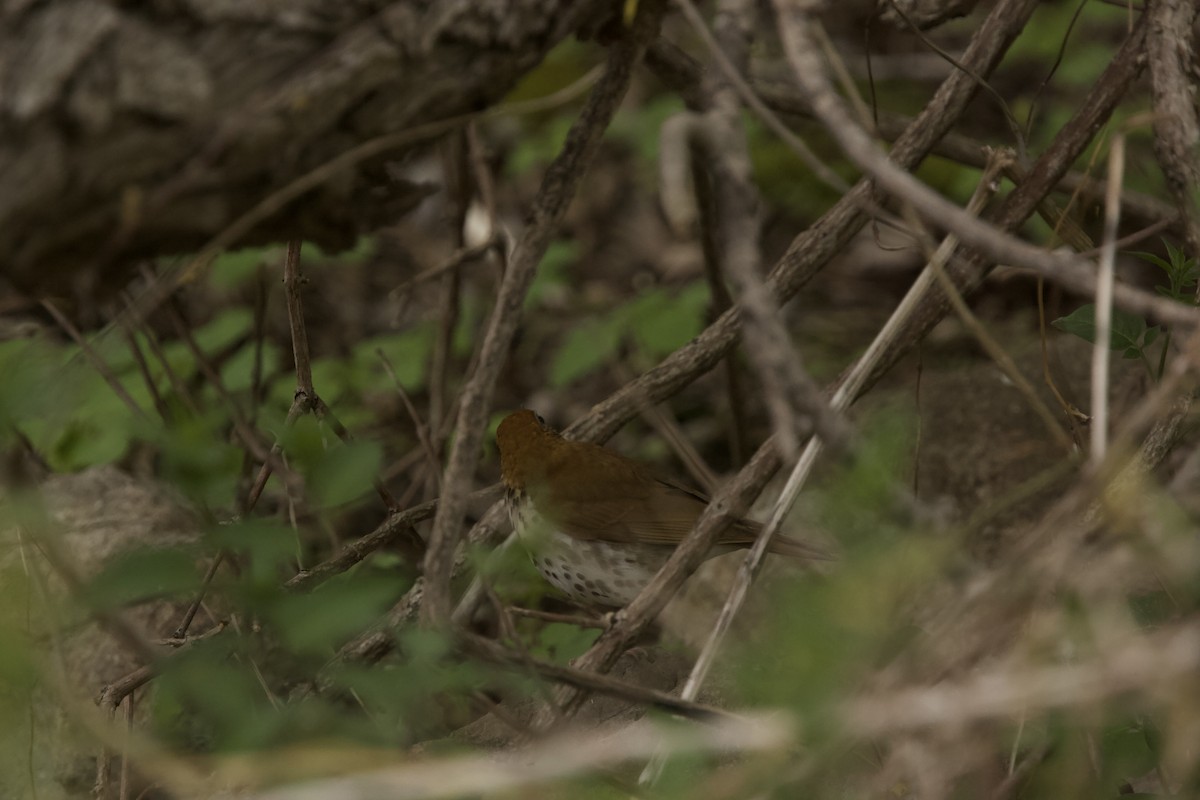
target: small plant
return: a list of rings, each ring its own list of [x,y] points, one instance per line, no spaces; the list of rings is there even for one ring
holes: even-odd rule
[[[1121,352],[1124,358],[1140,358],[1154,380],[1161,379],[1170,345],[1171,333],[1156,326],[1149,326],[1142,317],[1113,308],[1109,349]],[[1167,285],[1160,284],[1155,287],[1159,294],[1190,306],[1196,304],[1194,288],[1200,275],[1200,266],[1195,259],[1187,257],[1182,250],[1163,240],[1168,253],[1168,260],[1147,252],[1134,253],[1139,257],[1161,268],[1167,277]],[[1052,321],[1054,327],[1094,343],[1096,339],[1095,304],[1085,304],[1070,314]],[[1160,333],[1164,333],[1157,368],[1153,368],[1147,355],[1148,348],[1158,339]]]

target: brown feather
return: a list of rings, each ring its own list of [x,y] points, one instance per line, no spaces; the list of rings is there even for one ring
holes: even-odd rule
[[[648,468],[609,449],[590,443],[572,442],[546,427],[532,411],[521,410],[507,416],[497,429],[502,477],[507,487],[527,493],[539,513],[559,530],[577,539],[676,546],[691,531],[709,501],[704,495],[655,476]],[[777,535],[770,544],[770,552],[808,559],[829,559],[829,554],[793,539]],[[762,526],[749,520],[736,520],[720,537],[718,545],[745,546],[752,544]]]

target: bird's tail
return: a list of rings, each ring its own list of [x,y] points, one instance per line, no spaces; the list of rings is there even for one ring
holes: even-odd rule
[[[767,552],[794,558],[813,561],[831,561],[836,560],[836,556],[827,550],[788,536],[778,534],[772,538]]]

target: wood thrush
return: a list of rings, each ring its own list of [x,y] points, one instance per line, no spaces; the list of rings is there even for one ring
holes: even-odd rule
[[[569,441],[546,426],[533,411],[519,410],[504,418],[496,433],[510,517],[520,539],[543,577],[573,600],[585,605],[619,607],[629,603],[657,572],[694,525],[709,501],[702,495],[656,476],[645,466],[599,445]],[[725,529],[708,558],[752,545],[761,525],[741,518]],[[812,560],[826,560],[831,557],[819,549],[778,534],[771,540],[769,552]]]

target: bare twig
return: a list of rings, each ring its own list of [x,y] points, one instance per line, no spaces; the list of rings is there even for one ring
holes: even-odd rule
[[[311,362],[301,292],[301,287],[304,279],[300,272],[301,241],[296,240],[288,241],[283,270],[283,282],[287,307],[297,385],[295,394],[304,396],[303,403],[307,404],[310,410],[315,407],[316,394],[313,384]]]
[[[146,415],[144,411],[128,393],[120,381],[108,366],[104,360],[74,325],[48,300],[42,300],[41,304],[60,326],[72,339],[77,344],[93,366],[117,396],[138,418],[145,419]]]
[[[626,90],[634,66],[648,40],[655,35],[662,10],[660,2],[640,2],[632,33],[613,45],[605,71],[571,129],[561,153],[548,168],[527,225],[518,242],[504,276],[480,352],[478,364],[464,388],[456,422],[456,435],[443,482],[444,492],[435,517],[424,564],[427,584],[422,616],[428,623],[443,623],[451,615],[450,578],[454,552],[461,535],[465,491],[473,474],[494,386],[516,330],[524,298],[537,267],[586,167],[597,149],[601,137]]]
[[[746,64],[736,64],[709,30],[702,17],[691,0],[676,0],[682,12],[709,51],[728,84],[735,90],[742,101],[791,149],[795,152],[818,179],[840,193],[848,192],[849,187],[845,181],[825,164],[799,137],[783,124],[757,96],[742,76]]]
[[[718,484],[716,477],[700,454],[680,429],[679,425],[667,412],[647,400],[639,408],[640,415],[668,444],[693,478],[710,495],[716,488]],[[619,364],[614,364],[612,372],[621,383],[627,383],[633,379],[630,371]]]
[[[507,609],[512,615],[544,621],[572,625],[584,628],[596,628],[603,629],[608,627],[608,623],[604,619],[584,617],[579,615],[558,613],[520,607],[511,606]]]
[[[681,699],[667,692],[648,688],[607,676],[549,662],[512,650],[484,637],[463,633],[457,637],[468,652],[496,663],[520,668],[531,667],[539,674],[553,680],[641,704],[649,705],[691,718],[698,719],[732,716],[723,710]]]
[[[1074,452],[1074,442],[1009,355],[972,312],[945,269],[945,261],[957,247],[957,238],[950,235],[936,252],[930,254],[928,264],[934,271],[935,276],[942,291],[959,317],[988,354],[1022,395],[1050,435],[1067,454]],[[968,203],[968,210],[977,214],[981,211],[987,199],[996,188],[991,185],[1001,165],[997,162],[993,167],[985,171],[975,194]]]
[[[579,669],[601,671],[609,669],[623,650],[630,645],[662,610],[676,590],[706,556],[719,535],[731,522],[734,517],[743,513],[765,485],[778,466],[778,455],[769,443],[760,448],[739,474],[715,495],[693,529],[655,576],[630,604],[614,615],[614,625],[600,636],[587,653],[577,659],[574,665]],[[560,702],[567,711],[577,707],[583,697],[576,692],[560,693]],[[545,726],[552,721],[544,711],[537,719],[538,726]]]
[[[817,385],[807,374],[783,324],[779,308],[761,277],[759,201],[751,177],[752,171],[745,136],[740,125],[740,106],[729,75],[740,75],[745,69],[753,23],[753,4],[724,3],[718,12],[714,41],[722,55],[713,55],[723,66],[725,80],[715,81],[710,90],[712,100],[696,140],[704,146],[705,159],[713,175],[714,197],[718,205],[718,248],[724,272],[737,288],[744,316],[746,351],[764,391],[766,403],[785,458],[794,457],[802,440],[814,425],[819,435],[836,447],[848,436],[845,423],[830,413]],[[707,33],[707,28],[690,0],[678,0],[689,20]]]
[[[703,71],[698,62],[665,40],[659,40],[652,46],[646,61],[661,79],[687,99],[689,108],[702,108],[700,85]],[[792,86],[776,78],[756,77],[751,83],[752,89],[768,107],[780,114],[813,119],[811,106]],[[931,144],[931,153],[980,170],[986,167],[990,146],[957,132],[944,133]],[[1180,219],[1177,209],[1153,196],[1127,188],[1122,189],[1122,205],[1127,215],[1171,227],[1179,225]],[[1097,180],[1085,173],[1070,171],[1063,174],[1053,191],[1070,193],[1092,203],[1102,204],[1105,190],[1104,180]],[[876,133],[892,142],[901,138],[914,122],[912,117],[881,109],[874,109]],[[1005,174],[1015,183],[1024,183],[1027,173],[1014,162]],[[1046,220],[1052,226],[1058,223],[1051,217]]]
[[[376,352],[393,383],[414,427],[415,433],[428,462],[431,473],[436,476],[436,483],[440,490],[441,484],[441,475],[440,463],[432,441],[429,437],[429,431],[421,419],[410,398],[400,382],[390,361],[381,348],[377,348]]]
[[[309,569],[300,572],[285,583],[285,587],[294,590],[308,590],[355,565],[372,552],[411,530],[411,525],[434,517],[439,501],[434,500],[392,514],[372,532],[344,546],[337,554]],[[469,498],[474,502],[494,501],[500,497],[501,490],[499,484],[474,492]]]
[[[1115,278],[1115,242],[1119,226],[1120,208],[1120,191],[1124,170],[1124,134],[1118,134],[1113,138],[1109,156],[1108,179],[1108,194],[1105,211],[1104,236],[1095,296],[1095,338],[1093,344],[1091,386],[1091,438],[1090,459],[1094,466],[1104,460],[1108,438],[1108,416],[1109,370],[1113,290]]]
[[[1195,145],[1200,139],[1200,116],[1197,112],[1194,75],[1189,77],[1193,69],[1197,7],[1195,0],[1156,0],[1147,11],[1150,21],[1148,54],[1155,113],[1154,127],[1156,155],[1183,219],[1188,248],[1194,258],[1200,256],[1200,156]]]
[[[346,800],[363,800],[385,796],[399,800],[447,798],[496,793],[522,794],[528,787],[641,758],[660,745],[673,753],[697,752],[746,753],[783,750],[795,740],[791,722],[777,714],[741,718],[727,718],[702,726],[664,728],[647,721],[636,722],[616,735],[606,731],[566,735],[508,753],[456,756],[430,761],[403,764],[376,771],[314,781],[248,796],[246,800],[324,800],[333,796]]]
[[[563,89],[541,98],[493,107],[482,111],[453,117],[368,140],[322,164],[266,197],[214,237],[189,261],[172,273],[154,282],[136,299],[134,313],[142,317],[155,309],[180,287],[208,265],[219,252],[235,244],[259,224],[284,208],[290,203],[356,165],[379,155],[430,140],[478,119],[486,119],[513,114],[535,113],[562,105],[580,95],[597,80],[598,70],[593,70]]]
[[[859,736],[878,736],[889,732],[936,726],[961,725],[975,720],[1012,717],[1023,709],[1034,710],[1079,706],[1148,686],[1188,678],[1200,667],[1200,628],[1192,624],[1150,634],[1134,636],[1117,648],[1108,648],[1096,658],[1067,664],[1021,669],[1003,667],[974,674],[960,682],[916,687],[858,697],[845,705],[842,720]]]
[[[966,243],[984,253],[992,260],[1034,266],[1049,273],[1066,268],[1089,269],[1091,264],[1080,258],[1064,254],[1051,253],[1022,241],[993,224],[974,218],[957,205],[943,198],[892,162],[857,124],[828,84],[809,29],[808,12],[799,12],[793,7],[778,3],[781,36],[788,59],[799,86],[808,97],[817,115],[850,158],[870,173],[887,189],[911,204],[923,215],[950,229]]]
[[[134,331],[127,325],[122,325],[122,332],[129,350],[148,390],[160,419],[165,423],[170,420],[170,412],[160,392],[156,381],[151,373],[148,365]]]
[[[607,398],[563,432],[570,438],[585,441],[604,441],[633,416],[644,398],[656,402],[667,398],[715,366],[736,344],[740,323],[737,309],[730,309],[688,344]],[[770,283],[783,303],[795,295],[862,226],[861,201],[845,197],[796,239],[771,274]],[[926,155],[963,112],[976,84],[956,74],[947,79],[931,101],[895,143],[890,155],[901,166],[913,166]],[[961,59],[980,74],[988,72],[1024,25],[1038,3],[1034,0],[1000,0],[977,30]],[[374,531],[308,572],[293,578],[287,585],[297,589],[307,589],[353,566],[369,553],[395,539],[406,525],[428,519],[437,503],[430,502],[393,516]],[[1045,167],[1052,171],[1054,164],[1069,164],[1075,155],[1061,145],[1050,154]],[[864,180],[857,183],[851,193],[865,194],[873,191],[871,182]],[[499,496],[498,485],[476,493],[476,497]],[[1017,191],[1035,192],[1039,188],[1022,186]],[[903,352],[903,344],[896,346],[896,353]]]

